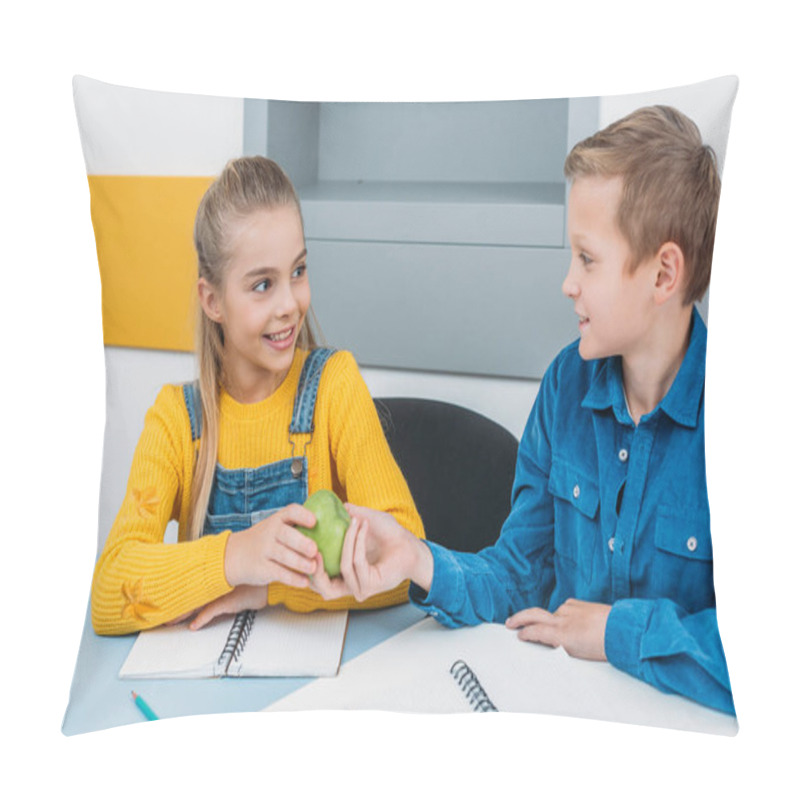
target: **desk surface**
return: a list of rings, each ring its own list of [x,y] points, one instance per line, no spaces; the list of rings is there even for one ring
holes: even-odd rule
[[[287,678],[123,680],[117,677],[136,636],[102,637],[94,633],[87,615],[68,706],[62,729],[67,736],[142,721],[142,714],[131,699],[131,690],[139,692],[161,718],[203,714],[311,707],[379,708],[388,687],[400,680],[420,686],[431,677],[422,667],[440,652],[450,655],[456,642],[459,652],[490,669],[492,655],[514,653],[506,639],[514,634],[498,626],[453,630],[441,627],[409,603],[389,609],[351,612],[338,678],[313,679]],[[544,647],[520,643],[530,667],[516,675],[528,686],[524,706],[515,710],[588,717],[734,735],[738,727],[735,719],[674,695],[667,695],[605,664],[578,660]],[[363,680],[365,670],[377,678],[369,682],[378,693],[370,697]],[[419,707],[438,711],[439,699],[432,703],[429,696]],[[518,690],[505,707],[513,708]]]
[[[225,713],[243,711],[261,711],[269,705],[313,680],[308,678],[176,679],[121,680],[118,674],[136,638],[135,634],[116,637],[103,637],[95,634],[87,613],[67,709],[61,730],[69,736],[142,721],[143,715],[131,700],[132,689],[142,695],[161,719],[195,714]],[[345,663],[423,618],[424,614],[409,603],[391,608],[350,613],[342,659]]]

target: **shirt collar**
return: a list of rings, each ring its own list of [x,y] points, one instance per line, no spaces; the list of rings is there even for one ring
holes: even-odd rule
[[[694,428],[698,424],[704,388],[707,328],[695,306],[692,316],[689,345],[678,372],[666,396],[652,413],[656,413],[660,409],[676,422],[686,427]],[[621,358],[617,356],[596,361],[596,371],[582,403],[583,407],[598,410],[612,408],[618,422],[631,424],[622,386]]]

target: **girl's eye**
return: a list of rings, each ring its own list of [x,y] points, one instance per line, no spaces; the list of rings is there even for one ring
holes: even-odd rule
[[[307,268],[307,264],[302,264],[297,267],[294,272],[293,277],[299,278],[306,274]]]
[[[592,259],[587,255],[585,253],[581,253],[579,254],[579,258],[585,267],[592,263]]]
[[[264,292],[268,290],[271,285],[271,280],[265,279],[256,284],[253,288],[254,291],[259,292]]]

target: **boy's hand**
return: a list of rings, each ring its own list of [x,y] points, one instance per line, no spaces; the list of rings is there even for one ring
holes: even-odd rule
[[[298,504],[292,504],[281,509],[247,529],[231,534],[226,545],[224,564],[225,578],[231,586],[248,585],[264,585],[275,580],[296,588],[308,588],[309,578],[316,568],[317,545],[308,537],[296,529],[296,525],[312,528],[316,523],[316,517],[312,512]]]
[[[342,576],[346,585],[357,601],[362,601],[375,594],[393,589],[405,580],[412,580],[426,590],[430,588],[433,569],[433,561],[429,548],[420,540],[400,525],[391,514],[347,503],[346,507],[353,520],[346,534],[342,553],[341,566]]]
[[[541,643],[555,647],[562,646],[570,656],[586,659],[602,661],[607,660],[604,647],[605,629],[608,616],[611,609],[610,605],[569,599],[553,613],[540,608],[531,608],[518,612],[510,617],[505,623],[508,628],[518,629],[518,637],[522,640]]]
[[[203,627],[219,616],[237,613],[244,610],[259,610],[267,605],[268,590],[266,586],[239,585],[230,592],[220,597],[203,607],[189,626],[191,630],[197,630]]]

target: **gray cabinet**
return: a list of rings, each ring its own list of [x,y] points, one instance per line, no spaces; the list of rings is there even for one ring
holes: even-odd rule
[[[577,334],[574,313],[560,290],[569,259],[565,243],[566,187],[561,168],[571,145],[597,129],[598,100],[591,99],[431,103],[303,103],[245,100],[244,151],[271,156],[287,170],[300,194],[307,240],[313,305],[328,343],[353,351],[361,365],[539,379],[552,357]]]

